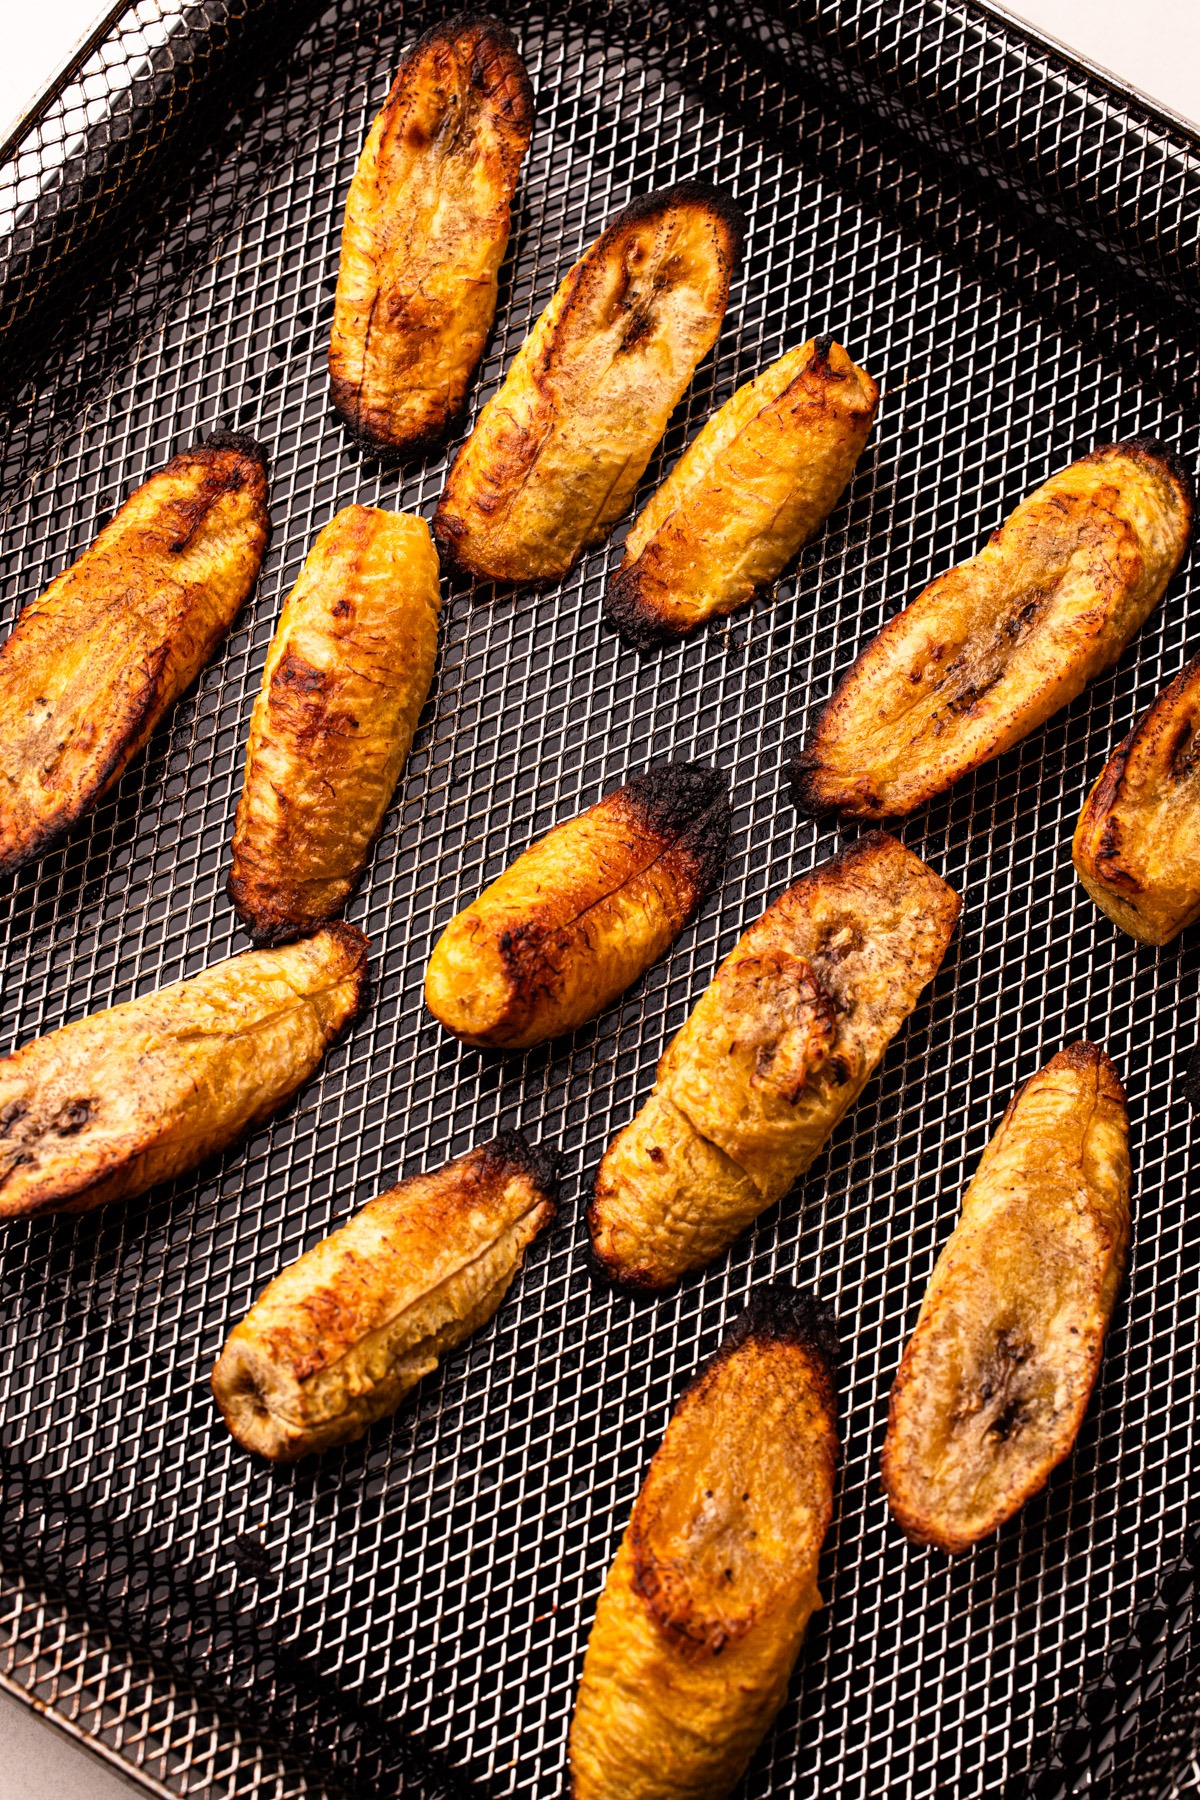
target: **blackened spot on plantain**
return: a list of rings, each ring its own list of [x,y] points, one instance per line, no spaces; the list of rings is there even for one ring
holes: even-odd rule
[[[1194,720],[1186,720],[1179,729],[1168,759],[1171,776],[1177,780],[1185,780],[1192,776],[1200,765],[1200,737],[1196,733]]]
[[[1020,1371],[1033,1353],[1033,1345],[1021,1334],[1009,1328],[997,1332],[992,1356],[978,1383],[978,1403],[969,1395],[959,1410],[959,1417],[964,1418],[994,1403],[996,1410],[986,1426],[987,1433],[1002,1443],[1018,1433],[1025,1420],[1026,1404],[1021,1394],[1012,1392],[1019,1384]]]
[[[0,1111],[0,1137],[8,1136],[12,1129],[16,1125],[26,1116],[28,1109],[27,1103],[19,1100],[12,1101]]]
[[[677,847],[695,860],[698,903],[719,880],[727,857],[730,826],[729,783],[724,772],[701,764],[667,763],[656,765],[629,782],[622,791],[627,804],[638,813],[646,828],[660,838],[676,841]]]
[[[94,1103],[91,1099],[80,1099],[66,1102],[52,1122],[51,1128],[60,1136],[74,1135],[87,1124],[92,1114]]]
[[[289,650],[284,655],[273,674],[271,684],[272,689],[278,688],[305,695],[320,691],[325,685],[325,673],[308,664]]]
[[[492,1169],[498,1172],[513,1169],[527,1174],[544,1199],[556,1203],[565,1159],[552,1147],[543,1143],[532,1145],[520,1131],[510,1130],[501,1133],[479,1149],[480,1172],[484,1177]]]

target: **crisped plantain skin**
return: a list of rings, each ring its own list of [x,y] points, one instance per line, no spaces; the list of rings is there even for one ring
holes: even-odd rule
[[[822,1603],[816,1580],[821,1547],[831,1518],[838,1448],[833,1370],[834,1332],[831,1310],[785,1287],[759,1291],[714,1358],[682,1396],[650,1466],[596,1610],[576,1704],[569,1749],[573,1800],[719,1800],[731,1791],[781,1704],[810,1616]]]
[[[829,514],[849,481],[870,432],[878,402],[878,386],[831,337],[819,337],[791,351],[736,393],[706,424],[637,519],[627,538],[621,569],[610,584],[605,601],[606,618],[640,649],[679,638],[707,619],[735,612],[775,579]]]
[[[157,992],[74,1022],[0,1060],[0,1218],[85,1209],[130,1197],[196,1166],[275,1112],[317,1069],[328,1047],[359,1010],[366,972],[366,940],[360,931],[339,922],[285,949],[246,952]]]
[[[1193,513],[1192,485],[1175,460],[1157,446],[1131,441],[1099,448],[1060,472],[1025,499],[979,554],[941,576],[879,633],[839,684],[804,749],[793,759],[792,778],[798,802],[812,813],[835,810],[872,820],[910,812],[1027,737],[1113,664],[1152,610],[1187,549]]]
[[[334,406],[362,443],[381,450],[413,451],[434,446],[460,414],[495,315],[498,273],[509,239],[512,201],[533,125],[533,97],[527,73],[510,33],[496,20],[482,15],[461,15],[430,30],[408,52],[362,151],[347,201],[329,358]]]
[[[1084,805],[1074,835],[1073,858],[1079,878],[1089,895],[1114,922],[1144,944],[1166,945],[1200,915],[1200,660],[1196,656],[1161,693],[1110,758]]]
[[[1125,1264],[1130,1228],[1129,1122],[1121,1083],[1109,1058],[1094,1045],[1082,1041],[1059,1053],[1014,1096],[964,1196],[960,1220],[939,1258],[892,1389],[881,1475],[893,1515],[911,1539],[957,1554],[993,1532],[1039,1490],[1073,1446],[1098,1372],[1103,1343]]]
[[[521,1050],[573,1029],[599,1014],[668,949],[722,873],[729,836],[728,782],[720,772],[695,764],[657,765],[534,844],[445,929],[431,957],[425,979],[425,1001],[437,1020],[468,1044]]]
[[[676,404],[720,328],[744,230],[744,215],[730,199],[703,184],[687,184],[640,198],[620,215],[569,272],[518,353],[499,392],[487,404],[451,471],[432,526],[445,560],[475,577],[502,582],[546,582],[566,574],[584,550],[602,542],[627,505]]]
[[[121,775],[163,716],[207,662],[247,597],[257,576],[268,535],[266,467],[262,449],[249,438],[222,432],[176,457],[132,494],[86,552],[26,608],[0,652],[0,870],[12,870],[39,854],[83,817]]]
[[[890,1042],[939,968],[958,919],[959,899],[937,874],[895,840],[874,832],[780,894],[736,945],[659,1063],[653,1091],[633,1121],[611,1142],[599,1169],[588,1216],[595,1260],[608,1279],[637,1288],[663,1288],[720,1254],[763,1209],[781,1198],[816,1157],[832,1130],[863,1090]]]
[[[544,1147],[532,1148],[519,1133],[509,1132],[428,1174],[409,1178],[376,1198],[274,1279],[230,1336],[212,1375],[213,1392],[232,1434],[243,1447],[275,1461],[288,1461],[354,1440],[396,1407],[413,1386],[498,1309],[530,1244],[555,1214],[558,1158]]]
[[[440,601],[438,562],[428,527],[422,518],[357,505],[342,510],[318,536],[286,604],[271,645],[251,723],[245,778],[235,826],[229,893],[258,943],[276,943],[307,932],[339,912],[360,877],[402,769],[434,671]]]

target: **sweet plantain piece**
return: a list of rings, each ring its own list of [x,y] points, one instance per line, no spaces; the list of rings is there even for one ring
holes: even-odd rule
[[[627,538],[621,568],[609,586],[604,609],[607,618],[635,647],[644,648],[681,637],[707,619],[735,612],[775,579],[826,518],[847,485],[870,432],[878,401],[878,386],[831,337],[823,336],[792,350],[736,393],[705,425],[637,519]]]
[[[1164,945],[1200,916],[1200,656],[1196,656],[1161,693],[1110,758],[1083,807],[1074,835],[1073,859],[1080,881],[1093,900],[1117,925],[1145,944]]]
[[[532,1148],[519,1133],[509,1132],[428,1174],[409,1178],[376,1198],[275,1277],[231,1334],[211,1376],[214,1394],[232,1434],[244,1448],[275,1461],[288,1461],[360,1438],[372,1423],[392,1412],[411,1388],[498,1309],[532,1241],[556,1213],[557,1156],[543,1147]]]
[[[42,852],[82,818],[116,782],[165,714],[208,661],[250,592],[258,573],[268,534],[266,466],[262,448],[242,435],[221,432],[174,458],[132,494],[86,552],[26,608],[0,652],[0,870],[13,870]]]
[[[809,812],[833,810],[871,819],[909,813],[967,774],[1011,748],[1075,698],[1116,660],[1152,610],[1187,549],[1193,515],[1192,485],[1174,458],[1154,444],[1130,441],[1101,447],[1061,471],[1026,498],[980,553],[937,579],[869,644],[835,690],[805,748],[792,761],[792,778],[797,801]]]
[[[683,1394],[653,1459],[598,1604],[583,1666],[569,1746],[573,1800],[719,1800],[731,1791],[782,1703],[809,1618],[823,1603],[816,1583],[820,1551],[830,1521],[838,1450],[833,1365],[836,1343],[831,1310],[783,1286],[760,1290],[708,1365]]]
[[[366,938],[351,926],[337,923],[290,947],[244,953],[157,992],[69,1024],[0,1060],[0,1219],[58,1211],[79,1211],[134,1196],[193,1167],[272,1115],[314,1073],[331,1043],[359,1010],[366,972]]]
[[[722,874],[729,832],[728,785],[722,773],[697,764],[659,764],[536,842],[445,929],[431,956],[425,979],[425,1003],[443,1026],[468,1044],[521,1050],[576,1028],[600,1013],[665,953]]]
[[[626,208],[568,273],[516,357],[499,392],[487,403],[451,471],[432,526],[445,560],[471,576],[502,582],[548,582],[566,574],[584,550],[602,542],[626,506],[692,374],[718,336],[744,231],[744,216],[732,200],[704,184],[690,183],[643,197]]]
[[[532,129],[534,100],[525,67],[510,33],[495,19],[478,14],[455,17],[426,32],[407,54],[361,154],[347,200],[329,358],[334,405],[346,424],[370,448],[411,452],[434,445],[459,416],[493,321],[497,300],[497,277],[509,240],[512,200]]]
[[[418,517],[356,505],[343,509],[319,534],[283,610],[270,648],[250,727],[245,780],[237,812],[229,893],[258,943],[277,943],[311,930],[340,911],[362,872],[404,764],[434,670],[440,601],[438,561],[427,524]]]
[[[664,1288],[721,1253],[762,1210],[781,1198],[814,1160],[837,1123],[858,1097],[945,955],[959,912],[959,898],[931,869],[894,839],[876,832],[865,837],[779,895],[736,945],[659,1063],[653,1091],[631,1124],[613,1139],[599,1168],[588,1216],[595,1261],[609,1280],[636,1288]]]
[[[1099,1368],[1103,1342],[1124,1268],[1130,1228],[1129,1123],[1122,1086],[1110,1059],[1094,1045],[1081,1041],[1059,1053],[1015,1094],[966,1191],[959,1222],[938,1260],[892,1389],[881,1476],[893,1515],[910,1538],[955,1554],[991,1534],[1036,1493],[1073,1447]]]

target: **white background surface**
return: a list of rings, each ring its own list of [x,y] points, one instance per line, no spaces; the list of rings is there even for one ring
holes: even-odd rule
[[[1200,122],[1200,0],[1016,0],[1007,0],[1009,9],[1182,115]],[[0,1693],[0,1800],[130,1800],[133,1790],[100,1761]],[[75,46],[110,8],[96,0],[0,0],[0,138],[59,70]]]

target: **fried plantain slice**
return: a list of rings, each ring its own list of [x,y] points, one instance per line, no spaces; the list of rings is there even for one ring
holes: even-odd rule
[[[624,511],[678,400],[718,335],[744,233],[744,215],[733,200],[702,183],[689,183],[645,196],[623,211],[568,273],[515,358],[499,392],[487,403],[450,473],[432,526],[445,561],[469,575],[500,582],[546,582],[567,574],[583,551],[601,542]]]
[[[133,493],[84,554],[25,609],[0,652],[0,870],[13,870],[41,853],[83,817],[116,782],[165,714],[206,664],[250,592],[258,573],[268,536],[266,464],[261,446],[239,434],[219,432],[172,460]]]
[[[422,35],[404,57],[382,111],[370,129],[347,199],[329,357],[333,402],[342,419],[366,446],[387,451],[415,451],[435,445],[458,418],[495,317],[498,274],[509,240],[512,201],[532,131],[533,99],[527,72],[510,32],[494,18],[475,13],[451,18]]]
[[[892,1514],[911,1540],[958,1554],[996,1530],[1039,1490],[1073,1447],[1098,1373],[1105,1335],[1125,1265],[1130,1229],[1129,1121],[1122,1086],[1110,1059],[1095,1045],[1079,1041],[1060,1052],[1014,1096],[964,1196],[960,1220],[938,1259],[892,1389],[881,1473]]]
[[[438,1361],[490,1318],[501,1304],[529,1245],[556,1213],[558,1157],[545,1147],[531,1147],[518,1132],[507,1132],[429,1174],[411,1177],[377,1197],[278,1275],[232,1332],[212,1373],[212,1391],[233,1436],[244,1448],[275,1461],[288,1461],[357,1439],[377,1420],[389,1414]]]
[[[409,750],[434,671],[440,602],[438,561],[426,522],[417,517],[356,505],[343,509],[319,534],[284,608],[267,657],[261,690],[252,715],[244,783],[236,817],[229,893],[257,943],[276,943],[307,932],[339,912],[361,876]]]
[[[80,1211],[135,1195],[189,1170],[269,1117],[314,1074],[329,1046],[359,1010],[365,981],[367,941],[359,930],[338,922],[287,948],[247,952],[161,990],[69,1024],[0,1060],[0,1219],[56,1211]]]
[[[1200,915],[1200,658],[1198,654],[1160,694],[1111,756],[1083,807],[1074,834],[1073,861],[1080,880],[1090,897],[1116,924],[1144,944],[1166,945]]]
[[[887,1048],[942,962],[959,914],[959,898],[931,869],[894,839],[873,832],[781,893],[738,942],[660,1061],[653,1090],[633,1122],[611,1141],[598,1171],[587,1219],[599,1270],[614,1282],[637,1288],[662,1289],[719,1255],[762,1210],[782,1197],[815,1159],[829,1135],[866,1085]]]
[[[822,1605],[817,1579],[820,1551],[831,1519],[838,1449],[833,1365],[837,1344],[831,1308],[782,1285],[758,1291],[713,1358],[682,1395],[649,1468],[598,1604],[583,1667],[570,1738],[569,1754],[573,1800],[718,1800],[732,1790],[780,1706],[811,1615]]]
[[[604,614],[629,642],[641,649],[680,638],[706,620],[736,611],[774,580],[825,520],[847,485],[870,432],[878,403],[879,388],[832,337],[822,336],[792,350],[737,392],[705,425],[630,529],[620,570],[609,584]]]
[[[1065,468],[1026,498],[980,553],[938,578],[867,646],[838,686],[790,770],[796,799],[809,812],[837,811],[871,819],[909,813],[975,769],[1017,745],[1115,662],[1156,604],[1189,545],[1193,508],[1192,484],[1175,459],[1155,444],[1131,441],[1101,447]]]
[[[431,956],[425,979],[425,1004],[442,1025],[469,1045],[521,1050],[574,1029],[602,1012],[667,951],[722,874],[729,833],[728,782],[721,772],[698,764],[668,763],[655,766],[534,844],[446,927]]]

